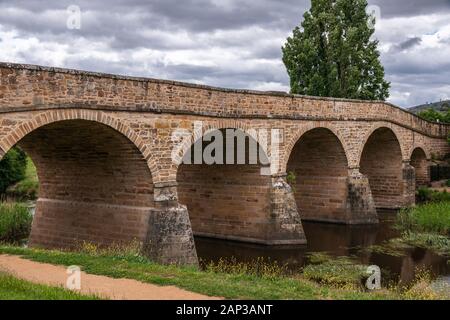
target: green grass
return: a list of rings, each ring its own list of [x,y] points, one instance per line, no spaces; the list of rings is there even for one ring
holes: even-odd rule
[[[0,203],[0,242],[17,243],[21,242],[24,239],[28,238],[31,228],[32,216],[28,209],[24,204],[16,203]]]
[[[450,201],[446,201],[442,202],[438,202],[434,203],[432,202],[424,204],[408,209],[403,210],[398,214],[397,224],[400,229],[410,232],[420,232],[435,233],[443,235],[450,235]]]
[[[403,231],[401,239],[395,239],[390,241],[392,244],[394,240],[398,244],[400,243],[430,249],[441,255],[450,256],[450,201],[438,201],[425,203],[412,208],[401,210],[397,218],[396,227]]]
[[[19,201],[34,200],[37,198],[39,188],[39,184],[36,169],[31,159],[27,157],[26,161],[26,166],[24,178],[20,181],[7,189],[7,195],[13,198],[21,200]]]
[[[426,233],[404,232],[401,239],[404,243],[418,247],[426,248],[432,250],[437,253],[446,256],[450,256],[450,238],[446,236],[434,233]]]
[[[93,253],[56,251],[8,246],[0,246],[0,253],[18,255],[31,260],[63,266],[78,265],[87,273],[108,276],[114,278],[127,278],[163,286],[172,285],[194,292],[211,296],[217,296],[232,299],[348,299],[352,300],[369,299],[404,299],[405,297],[400,291],[383,289],[379,291],[367,292],[358,288],[348,288],[322,284],[306,278],[300,273],[294,276],[289,276],[278,274],[269,268],[267,272],[253,272],[247,273],[241,268],[226,271],[228,267],[209,267],[205,272],[193,267],[166,266],[153,263],[143,257],[132,254],[113,254],[106,252],[93,251]]]
[[[322,284],[338,287],[344,287],[354,289],[362,288],[363,280],[367,279],[367,266],[361,265],[354,262],[349,257],[343,257],[333,258],[320,253],[319,254],[315,253],[310,258],[311,264],[307,265],[303,270],[303,276],[307,279],[313,280]]]
[[[0,272],[0,300],[88,300],[99,299],[94,296],[82,295],[66,289],[33,283],[19,279],[7,274]]]

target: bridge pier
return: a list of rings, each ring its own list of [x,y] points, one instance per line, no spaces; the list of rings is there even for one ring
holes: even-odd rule
[[[373,197],[371,191],[368,177],[362,174],[359,170],[359,168],[349,169],[348,186],[348,191],[346,205],[347,203],[347,212],[346,223],[351,224],[370,224],[379,222]]]
[[[168,183],[166,184],[155,184],[155,208],[151,210],[149,217],[147,234],[143,246],[143,254],[147,256],[153,261],[164,264],[194,265],[198,265],[198,260],[190,221],[187,207],[178,203],[177,188],[176,183]]]
[[[285,176],[274,176],[271,180],[271,197],[270,216],[267,231],[267,244],[275,244],[279,245],[284,244],[306,244],[306,239],[301,220],[297,207],[295,198],[291,187],[287,182]]]
[[[403,202],[402,207],[409,207],[415,204],[415,200],[416,182],[415,168],[411,165],[409,160],[404,160],[402,166],[402,171],[403,193]]]

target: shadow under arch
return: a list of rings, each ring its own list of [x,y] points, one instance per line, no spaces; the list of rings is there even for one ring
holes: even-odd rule
[[[344,148],[340,140],[330,129],[326,128],[318,127],[305,132],[299,138],[292,149],[287,166],[288,177],[292,179],[291,183],[294,189],[294,194],[301,217],[304,220],[335,222],[345,223],[348,219],[347,197],[348,193],[348,162]]]
[[[411,152],[410,162],[411,166],[413,166],[415,170],[415,179],[416,189],[422,187],[428,186],[430,183],[430,171],[428,159],[425,150],[421,147],[417,147]]]
[[[349,152],[346,147],[345,140],[339,132],[333,125],[325,123],[319,122],[311,122],[304,125],[290,138],[283,155],[281,166],[281,172],[287,172],[287,168],[288,162],[294,148],[302,136],[306,133],[311,131],[315,129],[325,129],[331,132],[337,139],[341,145],[344,151],[345,156],[348,162],[350,160],[350,156]]]
[[[137,149],[141,152],[148,165],[153,178],[156,180],[156,173],[151,169],[154,161],[151,156],[151,151],[144,143],[137,133],[133,131],[130,127],[121,121],[103,112],[99,111],[76,109],[70,109],[68,110],[51,110],[43,112],[28,120],[22,122],[3,138],[0,142],[0,159],[15,145],[24,137],[33,131],[48,124],[69,120],[84,120],[105,125],[121,134],[134,144]]]
[[[98,120],[99,115],[92,114],[93,118],[84,115],[84,119],[78,119],[75,111],[72,117],[60,118],[54,113],[55,117],[38,120],[23,125],[16,130],[17,144],[30,156],[36,166],[40,185],[38,199],[30,237],[30,245],[51,248],[74,248],[84,241],[104,246],[116,243],[144,242],[148,226],[148,216],[154,205],[154,191],[152,175],[145,158],[136,145],[137,137],[123,125],[105,117],[106,124]],[[116,130],[114,125],[121,129]]]
[[[264,150],[253,137],[241,129],[231,128],[211,129],[192,144],[183,157],[183,162],[179,166],[177,172],[178,194],[179,202],[187,206],[194,235],[200,236],[266,244],[270,210],[271,179],[268,158]],[[212,153],[213,163],[202,156],[206,153],[210,155],[212,144],[217,143],[218,139],[223,139],[217,145],[216,151]],[[200,160],[196,155],[196,151],[200,150]],[[230,152],[234,153],[231,157]]]
[[[376,207],[382,209],[394,209],[402,207],[404,203],[403,195],[404,197],[403,162],[402,151],[400,143],[394,131],[388,127],[379,127],[372,132],[365,143],[360,158],[360,172],[368,177],[371,191]]]

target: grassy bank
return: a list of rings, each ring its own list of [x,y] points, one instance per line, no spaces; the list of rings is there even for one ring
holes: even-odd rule
[[[18,279],[10,275],[0,272],[0,300],[88,300],[97,299],[96,297],[92,296],[83,295],[61,288],[37,284]]]
[[[413,208],[402,210],[399,214],[397,220],[397,226],[402,232],[402,241],[407,244],[430,249],[442,255],[450,256],[450,201],[440,201],[438,202],[431,202],[417,206]]]
[[[413,208],[403,210],[399,213],[397,223],[400,228],[405,231],[434,233],[446,236],[450,236],[450,201],[444,201],[442,202],[432,202],[420,205]]]
[[[318,278],[314,279],[312,270],[306,275],[300,272],[293,276],[286,276],[272,267],[262,268],[252,268],[245,264],[231,267],[226,263],[209,266],[204,272],[192,267],[165,266],[153,263],[134,253],[114,253],[94,251],[88,252],[72,252],[54,251],[6,246],[0,246],[0,253],[18,255],[31,260],[58,265],[79,265],[86,273],[108,276],[114,278],[127,278],[159,285],[173,285],[190,291],[212,296],[217,296],[232,299],[369,299],[404,299],[411,298],[416,299],[427,298],[438,299],[437,295],[427,295],[422,297],[420,293],[409,296],[409,289],[391,288],[368,292],[361,286],[343,286],[339,283],[331,281],[325,283]]]

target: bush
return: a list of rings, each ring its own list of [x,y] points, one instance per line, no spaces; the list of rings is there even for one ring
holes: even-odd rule
[[[416,198],[417,202],[421,203],[426,202],[441,202],[450,201],[450,193],[446,192],[447,191],[441,192],[433,190],[432,190],[426,187],[423,187],[419,188],[416,194]]]
[[[21,180],[25,177],[26,168],[27,164],[27,157],[25,153],[18,147],[14,147],[8,152],[0,162],[0,194],[4,194],[9,186]]]
[[[11,243],[19,243],[25,239],[27,239],[31,231],[32,215],[28,208],[24,204],[14,203],[0,203],[0,242]]]

